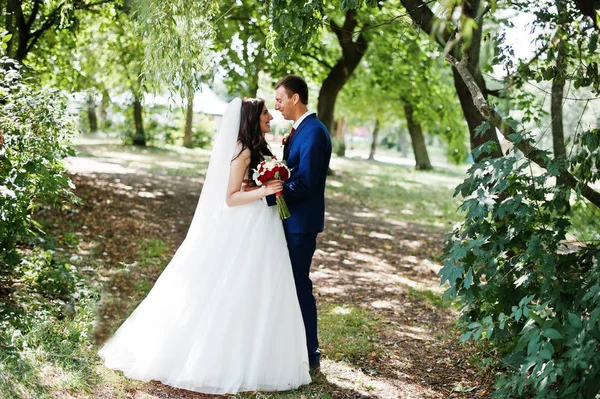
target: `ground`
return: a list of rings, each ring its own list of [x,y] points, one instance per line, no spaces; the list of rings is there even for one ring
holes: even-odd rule
[[[439,269],[444,235],[451,225],[446,215],[457,210],[450,196],[463,171],[446,170],[436,174],[415,174],[411,167],[356,159],[333,158],[334,175],[328,179],[326,229],[319,237],[312,272],[320,315],[320,338],[323,351],[322,373],[313,384],[294,392],[272,395],[265,393],[245,393],[237,397],[336,398],[478,398],[490,396],[491,376],[479,372],[473,348],[459,343],[455,325],[457,312],[451,304],[440,299]],[[79,157],[69,160],[70,175],[83,204],[57,216],[56,211],[46,211],[42,214],[53,231],[77,237],[77,253],[97,270],[102,290],[94,336],[95,345],[101,345],[141,300],[184,238],[198,200],[209,152],[180,150],[157,150],[143,151],[89,141],[78,146]],[[56,392],[56,397],[133,398],[205,398],[210,396],[171,388],[156,382],[146,383],[130,382],[97,363],[97,371],[102,377],[91,394],[80,395],[66,391]]]

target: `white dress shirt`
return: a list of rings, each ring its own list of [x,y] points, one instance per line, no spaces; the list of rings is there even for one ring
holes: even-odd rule
[[[311,115],[316,113],[315,111],[311,111],[309,110],[303,114],[300,118],[293,123],[292,127],[295,129],[297,129],[303,120],[307,117]]]

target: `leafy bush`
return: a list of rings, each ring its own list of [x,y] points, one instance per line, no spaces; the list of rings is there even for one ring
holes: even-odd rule
[[[4,333],[0,339],[8,347],[14,346],[16,337],[29,329],[37,311],[55,314],[59,313],[75,289],[76,281],[72,270],[55,261],[49,252],[40,250],[30,250],[27,241],[42,231],[32,216],[41,204],[56,205],[68,202],[76,202],[76,198],[70,190],[73,186],[65,171],[62,159],[74,153],[67,144],[74,131],[73,118],[68,110],[68,102],[64,93],[51,89],[32,89],[21,78],[18,65],[7,58],[1,58],[0,81],[2,104],[0,111],[0,324]]]
[[[548,171],[535,172],[530,162],[511,150],[507,156],[497,159],[489,159],[472,166],[465,181],[457,187],[455,195],[461,194],[464,199],[461,209],[467,214],[465,220],[454,228],[447,238],[444,266],[440,272],[443,281],[451,284],[447,292],[452,297],[458,297],[462,306],[461,319],[465,332],[460,339],[490,340],[505,354],[501,367],[507,372],[497,381],[496,397],[571,398],[593,398],[600,390],[600,247],[597,241],[585,244],[565,242],[571,223],[563,211],[569,190],[555,183],[563,161],[551,162],[549,154],[544,154],[549,164]],[[589,159],[597,157],[598,146],[584,145],[586,156],[571,158],[571,169],[578,170],[589,165]],[[598,177],[587,174],[591,181]]]
[[[0,207],[0,280],[8,278],[20,259],[15,247],[16,242],[32,234],[36,225],[31,216],[40,203],[58,204],[65,200],[75,201],[70,189],[74,187],[66,174],[61,160],[65,157],[73,154],[67,143],[74,131],[73,119],[67,109],[68,104],[65,96],[57,90],[45,89],[35,91],[22,82],[18,67],[5,57],[0,62],[3,66],[0,70],[0,95],[3,105],[0,111]]]
[[[209,116],[205,115],[194,115],[194,121],[192,127],[192,143],[194,148],[205,148],[211,146],[214,133],[214,122],[210,121]],[[183,140],[183,133],[181,136],[181,140]],[[180,130],[183,132],[183,129]]]

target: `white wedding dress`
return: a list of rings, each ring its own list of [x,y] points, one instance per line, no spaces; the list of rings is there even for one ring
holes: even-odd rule
[[[275,391],[293,389],[310,382],[305,333],[283,229],[276,207],[269,207],[261,200],[242,206],[226,207],[225,198],[230,163],[237,140],[241,100],[235,99],[228,106],[211,155],[207,176],[193,220],[185,240],[148,295],[99,352],[107,367],[123,371],[127,377],[145,381],[158,380],[168,385],[203,393],[220,394],[244,391]]]

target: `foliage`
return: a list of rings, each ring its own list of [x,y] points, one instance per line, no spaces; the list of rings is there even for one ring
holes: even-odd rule
[[[260,72],[267,73],[274,62],[269,55],[267,47],[267,38],[270,28],[270,22],[266,3],[260,3],[246,0],[244,1],[226,1],[220,3],[220,16],[216,23],[216,33],[215,48],[218,52],[221,67],[225,73],[223,78],[230,94],[251,97],[255,97],[258,89]]]
[[[415,118],[424,128],[426,133],[440,136],[447,145],[447,153],[450,160],[458,164],[463,163],[467,156],[467,130],[458,103],[454,89],[451,84],[452,79],[448,68],[440,68],[437,51],[421,37],[421,33],[404,23],[398,23],[383,26],[371,31],[369,48],[361,63],[342,92],[340,97],[343,113],[360,122],[377,118],[385,125],[394,124],[404,114],[403,105],[408,103],[415,111]]]
[[[17,399],[25,397],[49,398],[48,387],[40,378],[40,371],[50,367],[61,371],[61,386],[78,392],[89,391],[96,380],[92,341],[91,342],[96,303],[98,299],[97,292],[76,264],[78,259],[68,260],[55,251],[39,248],[23,256],[19,272],[23,275],[22,284],[0,303],[0,392],[8,399]]]
[[[600,247],[596,241],[585,245],[568,245],[565,241],[570,225],[569,219],[561,211],[565,204],[564,187],[553,184],[559,170],[559,164],[550,161],[550,153],[543,153],[550,163],[548,170],[534,173],[530,163],[512,150],[504,158],[487,160],[472,166],[465,181],[457,187],[455,195],[461,194],[464,199],[461,209],[467,216],[447,237],[444,266],[440,272],[443,281],[451,284],[447,292],[452,297],[458,297],[463,305],[461,320],[466,331],[461,339],[489,340],[498,345],[505,353],[506,374],[497,381],[497,397],[528,396],[539,398],[568,398],[591,397],[600,390],[600,353],[598,349],[600,337]],[[521,133],[514,140],[532,140]]]
[[[52,360],[60,362],[73,353],[73,344],[78,347],[90,328],[81,328],[77,317],[91,317],[89,312],[82,314],[78,310],[91,296],[88,285],[73,264],[40,245],[44,240],[38,236],[42,228],[33,218],[39,206],[48,206],[78,202],[71,190],[73,186],[66,173],[61,160],[68,155],[74,155],[68,144],[74,132],[73,118],[68,110],[67,96],[59,90],[45,88],[33,89],[21,80],[18,64],[3,57],[0,72],[3,105],[0,114],[0,242],[0,373],[7,378],[0,378],[0,389],[9,399],[28,396],[27,392],[36,391],[35,397],[46,397],[45,391],[37,379],[22,376],[32,376],[33,365],[24,353],[31,353],[41,346],[52,349],[59,357]],[[88,369],[79,364],[72,366],[80,372]],[[39,354],[34,358],[41,362],[42,358]],[[63,329],[70,332],[65,336]]]
[[[189,97],[200,85],[201,78],[208,73],[212,62],[211,58],[212,52],[211,44],[214,37],[214,18],[218,3],[213,0],[193,1],[180,0],[166,2],[158,0],[144,0],[138,2],[136,25],[139,31],[139,36],[145,38],[144,55],[144,75],[145,82],[159,89],[166,84],[168,88],[177,93],[184,99]]]
[[[72,118],[67,108],[67,98],[63,93],[52,89],[32,89],[22,82],[18,67],[5,58],[1,61],[6,68],[0,69],[3,103],[0,113],[0,196],[0,286],[0,391],[8,398],[31,397],[48,397],[44,386],[35,376],[36,363],[49,362],[60,365],[65,370],[90,382],[87,358],[72,359],[76,348],[89,346],[88,336],[93,318],[92,307],[85,306],[94,295],[76,266],[53,251],[42,248],[43,239],[36,237],[42,228],[33,218],[38,207],[77,201],[70,190],[72,186],[61,162],[63,157],[74,154],[67,144],[74,131]],[[33,244],[35,249],[28,249]]]
[[[122,1],[105,0],[101,1],[81,1],[69,0],[65,1],[51,0],[23,0],[19,1],[4,1],[1,6],[4,19],[4,27],[8,34],[7,39],[6,54],[21,64],[30,52],[35,52],[37,57],[52,58],[54,55],[51,50],[55,41],[55,35],[62,30],[76,30],[82,22],[82,16],[89,15],[102,9],[108,4],[117,8],[121,8]]]
[[[74,153],[67,144],[74,132],[73,118],[67,108],[67,98],[63,93],[52,89],[33,90],[23,83],[16,65],[6,68],[13,63],[9,59],[3,58],[0,73],[2,90],[3,106],[0,112],[0,190],[0,256],[0,284],[14,277],[15,268],[20,262],[20,256],[15,247],[16,243],[34,234],[36,225],[32,215],[40,203],[58,204],[64,201],[74,201],[75,198],[69,189],[74,188],[66,174],[61,159]]]

